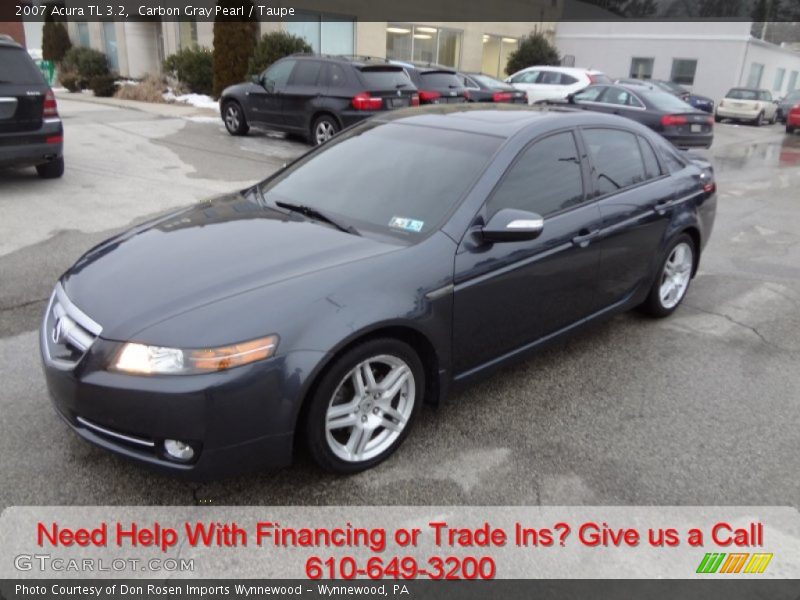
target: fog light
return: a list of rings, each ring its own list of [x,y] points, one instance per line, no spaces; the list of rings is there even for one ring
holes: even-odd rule
[[[182,461],[188,461],[192,459],[195,453],[193,448],[187,443],[176,440],[168,440],[170,439],[164,441],[164,448],[167,454],[172,458]]]

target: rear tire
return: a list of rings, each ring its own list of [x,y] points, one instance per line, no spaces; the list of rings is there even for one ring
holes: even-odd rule
[[[335,118],[329,115],[321,115],[313,122],[310,134],[310,141],[313,146],[317,146],[331,139],[340,129],[339,125]]]
[[[246,119],[244,112],[240,104],[236,101],[227,101],[223,106],[223,120],[228,133],[234,136],[242,136],[247,134],[249,130],[249,126]]]
[[[795,131],[795,127],[787,124],[785,130],[787,134],[791,134]]]
[[[407,436],[424,401],[425,373],[422,363],[415,351],[406,343],[390,338],[381,338],[367,341],[346,352],[329,367],[315,388],[310,399],[305,424],[306,439],[311,456],[318,465],[329,471],[340,474],[356,473],[375,466],[393,454]]]
[[[36,166],[36,170],[39,177],[45,179],[53,179],[62,177],[65,167],[64,162],[64,158],[60,156],[60,158],[44,164]]]
[[[777,113],[774,113],[770,121],[769,122],[770,125],[774,125],[777,121],[778,120]]]
[[[722,119],[719,115],[715,113],[714,117],[714,121],[717,123],[721,123]]]
[[[696,253],[694,241],[688,234],[680,234],[669,246],[664,257],[660,263],[657,275],[647,298],[641,307],[645,313],[657,318],[661,318],[671,315],[683,301],[690,285]]]

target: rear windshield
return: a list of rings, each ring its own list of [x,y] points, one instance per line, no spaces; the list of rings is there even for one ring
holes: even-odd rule
[[[726,98],[745,100],[759,100],[759,93],[757,90],[743,89],[731,89],[726,96]]]
[[[451,130],[395,124],[377,124],[368,122],[341,135],[265,184],[262,189],[268,203],[279,201],[303,204],[337,216],[341,222],[353,225],[361,231],[373,231],[413,240],[439,226],[481,172],[502,142],[500,138]]]
[[[380,67],[378,68],[362,68],[360,71],[361,78],[370,91],[374,91],[384,89],[396,89],[413,86],[411,80],[405,70],[399,67],[393,68]]]
[[[44,83],[43,76],[32,60],[24,50],[17,48],[4,48],[0,47],[0,84],[5,83],[21,84],[25,85],[30,84],[36,84],[40,85]]]
[[[422,84],[427,87],[440,89],[455,88],[459,88],[463,87],[463,84],[455,73],[435,71],[428,72],[420,72]]]
[[[640,90],[636,89],[637,93],[648,101],[649,104],[660,110],[671,112],[695,112],[694,108],[674,95],[658,90]]]

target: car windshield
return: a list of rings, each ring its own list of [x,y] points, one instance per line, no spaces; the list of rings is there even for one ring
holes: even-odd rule
[[[637,89],[637,94],[642,97],[651,105],[657,109],[668,112],[682,112],[695,111],[695,109],[677,97],[664,91],[657,90]]]
[[[0,82],[28,85],[33,84],[43,84],[44,82],[42,74],[24,50],[17,48],[0,48]]]
[[[463,85],[458,77],[455,73],[436,71],[430,71],[428,72],[421,72],[421,77],[422,85],[432,88],[454,88],[463,87]]]
[[[338,222],[354,225],[359,231],[373,231],[404,237],[417,237],[439,226],[481,172],[501,143],[501,138],[464,132],[397,124],[366,123],[335,139],[261,186],[267,203],[286,202],[315,208],[336,217]]]
[[[406,71],[400,67],[365,67],[360,70],[361,77],[365,84],[370,90],[391,89],[407,87],[412,87],[413,85]]]
[[[511,86],[501,81],[496,79],[489,76],[480,74],[481,75],[470,75],[471,78],[479,82],[485,86],[491,88],[507,88]]]
[[[759,93],[757,90],[743,89],[732,89],[727,93],[726,98],[736,99],[743,100],[752,100],[754,101],[759,99]]]

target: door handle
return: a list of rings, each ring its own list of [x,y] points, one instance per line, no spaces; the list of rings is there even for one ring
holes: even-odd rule
[[[654,208],[654,212],[660,216],[664,215],[669,207],[672,201],[671,199],[662,199],[664,200],[659,200],[656,204]]]
[[[577,246],[582,248],[586,248],[591,242],[594,239],[599,235],[600,231],[599,229],[591,231],[587,229],[581,229],[576,236],[572,238],[573,244]]]

